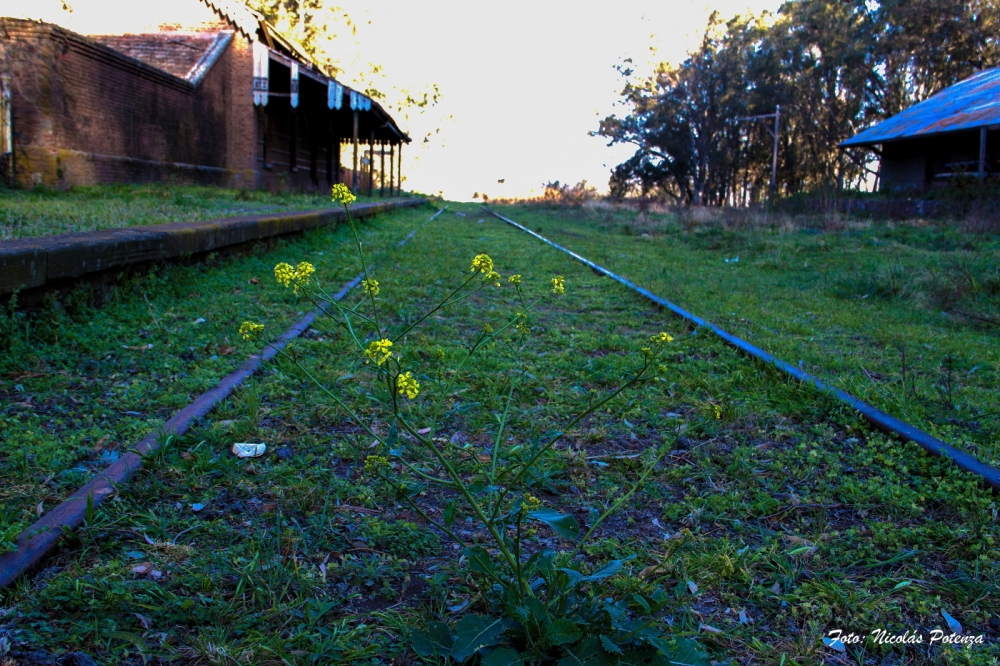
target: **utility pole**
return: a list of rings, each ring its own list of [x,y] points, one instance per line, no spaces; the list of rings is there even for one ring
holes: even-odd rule
[[[775,199],[778,161],[778,157],[780,126],[780,105],[776,105],[776,109],[774,113],[770,114],[764,114],[746,117],[741,117],[737,119],[738,121],[753,120],[767,120],[773,118],[774,122],[773,129],[766,123],[764,125],[765,129],[772,135],[774,140],[773,145],[772,168],[769,190],[769,196],[772,203]]]

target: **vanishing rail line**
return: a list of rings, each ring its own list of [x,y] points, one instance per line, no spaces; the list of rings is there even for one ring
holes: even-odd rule
[[[0,555],[0,588],[8,586],[23,574],[38,565],[57,545],[64,531],[74,529],[84,522],[88,514],[118,491],[120,486],[129,482],[141,467],[144,458],[158,450],[165,437],[184,435],[198,419],[204,417],[229,396],[245,381],[256,373],[285,346],[304,332],[322,312],[317,309],[304,316],[258,354],[251,355],[238,369],[223,378],[212,388],[200,395],[191,403],[177,412],[164,424],[162,431],[148,434],[135,447],[106,469],[99,473],[67,499],[43,515],[16,539],[17,550]],[[363,272],[346,283],[332,298],[337,301],[342,299],[365,277]],[[396,245],[401,246],[416,235],[419,230],[446,210],[447,206],[419,225]]]
[[[899,435],[902,439],[913,442],[932,454],[948,459],[964,470],[979,476],[993,491],[1000,491],[1000,470],[989,465],[908,423],[894,417],[861,400],[778,358],[743,339],[670,302],[568,249],[563,247],[485,206],[490,214],[552,247],[567,254],[595,271],[612,279],[694,325],[708,329],[724,342],[751,357],[773,366],[785,374],[847,405],[858,412],[868,421],[881,430]]]

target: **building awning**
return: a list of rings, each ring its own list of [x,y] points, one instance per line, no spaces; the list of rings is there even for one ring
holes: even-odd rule
[[[839,144],[842,147],[870,146],[893,141],[931,136],[950,132],[1000,126],[1000,68],[985,70],[950,87]]]

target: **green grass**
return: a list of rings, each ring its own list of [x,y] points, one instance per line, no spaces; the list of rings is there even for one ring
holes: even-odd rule
[[[963,233],[955,223],[905,222],[901,223],[756,216],[687,216],[655,215],[640,217],[633,212],[603,208],[582,208],[548,211],[535,208],[510,208],[507,215],[543,235],[797,366],[995,465],[1000,465],[1000,401],[995,388],[1000,384],[1000,236]]]
[[[546,504],[583,517],[607,505],[635,475],[642,451],[683,433],[672,454],[621,514],[604,525],[583,558],[594,567],[613,557],[636,556],[601,589],[616,596],[665,588],[670,600],[660,619],[664,633],[698,636],[716,658],[748,663],[992,664],[1000,657],[996,502],[973,478],[909,445],[872,431],[851,411],[741,356],[561,254],[467,205],[457,205],[398,250],[394,243],[431,214],[427,208],[380,217],[364,224],[368,251],[385,256],[376,272],[390,323],[406,322],[468,273],[471,256],[487,251],[503,274],[521,273],[528,294],[544,294],[552,274],[565,275],[567,294],[542,306],[532,321],[532,342],[523,350],[491,347],[446,397],[437,434],[488,452],[501,381],[523,362],[526,373],[509,427],[510,447],[552,430],[598,393],[609,390],[638,365],[648,336],[664,329],[676,337],[655,377],[565,435],[528,488]],[[360,469],[371,442],[285,360],[243,388],[188,436],[172,441],[118,498],[102,507],[40,575],[0,594],[0,633],[20,656],[83,651],[102,664],[136,664],[139,652],[177,663],[418,663],[406,641],[413,627],[480,608],[481,582],[457,562],[458,552]],[[83,297],[31,317],[7,319],[14,346],[0,358],[2,523],[13,533],[31,521],[39,501],[50,508],[92,472],[100,450],[122,450],[253,350],[233,334],[242,319],[263,320],[275,336],[307,308],[274,284],[269,271],[277,261],[312,261],[324,283],[334,288],[357,271],[344,228],[317,232],[248,257],[130,280],[106,308],[95,312]],[[683,231],[628,237],[621,222],[596,220],[587,213],[518,211],[511,216],[638,280],[641,263],[660,257],[661,276],[643,285],[713,318],[741,303],[735,288],[770,278],[788,294],[804,282],[800,256],[780,270],[761,267],[740,246],[738,264],[721,263],[731,248],[699,248]],[[397,345],[423,389],[410,408],[413,421],[429,424],[428,401],[442,392],[461,349],[485,323],[500,324],[511,307],[509,290],[491,290],[426,321]],[[304,363],[378,427],[371,377],[339,328],[322,319],[293,347]],[[944,609],[989,643],[965,649],[859,644],[840,657],[819,641],[833,628],[863,634],[877,628],[924,633],[944,627]],[[798,345],[815,324],[788,299],[763,310],[775,331],[795,325]],[[269,453],[251,462],[237,460],[228,451],[234,441],[266,441]],[[455,528],[471,543],[485,540],[480,528],[460,515]],[[429,489],[417,501],[438,516],[448,496]],[[762,236],[789,251],[814,235]],[[715,291],[720,304],[684,302],[670,285],[687,295]],[[136,574],[132,568],[148,562],[161,576]],[[543,545],[559,545],[545,527],[537,528]],[[992,334],[964,323],[966,336]],[[87,468],[70,482],[62,475],[79,466]]]
[[[67,191],[0,189],[0,241],[12,239],[115,228],[212,219],[257,214],[291,212],[330,207],[329,197],[325,194],[277,193],[209,187],[146,184],[142,185],[120,185],[76,186]],[[359,201],[379,200],[360,196]]]

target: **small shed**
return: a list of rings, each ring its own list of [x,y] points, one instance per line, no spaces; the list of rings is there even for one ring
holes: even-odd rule
[[[1000,176],[1000,68],[992,68],[978,73],[948,88],[841,143],[841,149],[864,148],[873,150],[880,158],[880,191],[908,194],[923,194],[933,188],[945,186],[959,176],[983,179]]]
[[[238,0],[74,0],[73,5],[25,0],[2,0],[0,24],[0,172],[9,183],[62,187],[108,182],[178,181],[249,188],[282,187],[321,189],[342,181],[357,191],[394,193],[401,182],[401,147],[411,140],[379,103],[322,71],[301,47],[280,34],[259,14]],[[347,164],[342,163],[343,147],[349,148]]]

